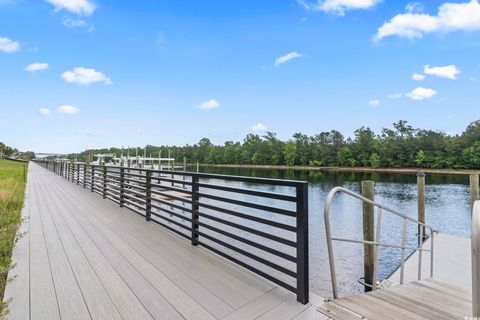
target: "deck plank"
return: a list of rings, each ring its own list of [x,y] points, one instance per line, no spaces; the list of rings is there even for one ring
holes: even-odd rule
[[[105,257],[77,222],[68,214],[69,210],[56,196],[50,199],[57,204],[64,214],[61,216],[69,229],[79,244],[93,268],[101,280],[116,307],[124,319],[153,319],[139,300]]]
[[[266,312],[278,305],[284,301],[288,298],[288,294],[280,289],[276,288],[259,297],[252,302],[240,308],[234,312],[223,318],[223,319],[228,320],[256,319]]]
[[[53,278],[60,314],[62,319],[92,319],[90,314],[78,285],[77,281],[69,262],[56,230],[51,220],[49,208],[46,205],[44,196],[39,186],[37,186],[37,191],[40,195],[37,199],[40,214],[40,222],[42,226]],[[36,184],[41,182],[34,181]]]
[[[22,261],[29,264],[30,276],[30,317],[35,320],[40,319],[51,320],[60,319],[60,314],[52,274],[50,263],[47,252],[40,216],[36,192],[32,192],[30,196],[31,205],[30,210],[30,256],[28,261]],[[33,174],[28,177],[28,183],[34,184]]]
[[[55,201],[48,201],[48,210],[51,216],[46,220],[51,220],[50,224],[55,228],[65,252],[69,252],[67,258],[77,281],[83,297],[90,313],[92,319],[121,319],[120,315],[94,270],[83,253],[80,247],[60,215],[60,208]],[[46,193],[44,188],[44,201],[50,200]],[[39,186],[41,188],[46,186]]]
[[[439,319],[443,320],[452,319],[463,319],[471,314],[471,302],[464,298],[452,296],[452,292],[457,291],[462,291],[461,287],[456,288],[436,280],[436,286],[422,285],[422,284],[431,280],[423,280],[418,283],[414,283],[371,292],[349,297],[339,298],[320,306],[319,310],[334,319],[344,319],[342,312],[348,311],[371,320],[424,319]],[[439,287],[443,287],[440,291]]]
[[[101,202],[90,202],[85,204],[93,213],[98,212],[100,204],[102,213],[99,217],[107,226],[118,234],[129,234],[135,236],[137,240],[154,249],[168,261],[200,283],[210,291],[215,293],[236,309],[273,288],[273,286],[265,280],[250,275],[240,268],[213,255],[203,248],[193,247],[186,241],[173,234],[162,229],[125,209],[121,209],[110,202],[99,201]],[[75,197],[71,197],[72,201],[79,197],[77,194],[80,190],[74,189]],[[89,192],[84,192],[85,196],[91,197]]]

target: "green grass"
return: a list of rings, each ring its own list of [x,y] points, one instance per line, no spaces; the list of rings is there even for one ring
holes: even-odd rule
[[[12,264],[11,257],[12,251],[15,241],[17,230],[21,222],[21,211],[23,204],[25,185],[26,163],[0,159],[0,299],[0,316],[6,314],[7,310],[7,306],[3,299],[5,286],[8,280],[7,276]]]

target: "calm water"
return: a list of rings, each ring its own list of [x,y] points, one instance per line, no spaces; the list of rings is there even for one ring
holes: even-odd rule
[[[337,173],[316,171],[231,168],[202,168],[202,172],[270,178],[304,180],[309,181],[310,233],[310,264],[311,290],[323,296],[331,296],[329,271],[323,219],[323,208],[327,193],[335,186],[341,186],[356,192],[360,192],[360,180],[375,180],[375,199],[416,219],[417,213],[416,176],[407,174],[391,174]],[[468,237],[471,235],[468,176],[456,175],[428,174],[426,178],[426,219],[428,224],[441,232]],[[357,282],[363,271],[363,254],[362,245],[336,242],[335,247],[335,257],[339,287],[342,294],[359,291],[363,288]],[[361,201],[340,195],[334,202],[331,213],[332,234],[339,236],[361,239],[362,234]],[[382,239],[394,244],[400,244],[402,220],[389,214],[384,214],[382,226]],[[380,249],[380,257],[379,278],[385,278],[398,267],[400,259],[400,251],[392,249]],[[416,243],[416,226],[411,224],[408,229],[408,241],[412,246]]]

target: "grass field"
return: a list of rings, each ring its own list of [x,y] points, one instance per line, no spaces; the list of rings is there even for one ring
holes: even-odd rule
[[[7,307],[3,301],[4,290],[6,285],[8,272],[11,266],[11,255],[15,240],[16,232],[21,222],[21,210],[23,206],[23,202],[25,186],[26,163],[0,159],[0,299],[0,316],[6,312]]]

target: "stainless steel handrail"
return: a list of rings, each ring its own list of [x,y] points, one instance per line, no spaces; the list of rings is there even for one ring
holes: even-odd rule
[[[480,317],[480,253],[480,201],[475,201],[472,212],[472,233],[471,244],[472,266],[472,307],[473,311],[472,315],[474,319],[475,318]]]
[[[338,293],[333,248],[333,241],[337,241],[366,244],[375,246],[374,253],[375,262],[373,272],[373,290],[376,290],[376,285],[378,258],[378,246],[402,249],[401,250],[400,281],[402,285],[404,281],[404,276],[406,249],[419,250],[418,276],[418,280],[421,280],[422,262],[422,251],[430,252],[430,277],[433,277],[434,238],[434,229],[427,225],[391,208],[362,196],[356,193],[342,187],[335,187],[329,193],[326,200],[324,211],[324,216],[327,242],[333,295],[334,299],[338,297]],[[360,200],[373,206],[378,208],[377,215],[377,226],[376,230],[375,241],[369,241],[352,239],[336,237],[332,237],[331,233],[330,218],[330,208],[335,194],[343,193]],[[402,237],[402,245],[397,245],[380,242],[381,224],[383,211],[389,212],[403,218]],[[420,240],[417,247],[410,247],[406,245],[407,221],[417,224],[420,228],[420,239],[424,239],[424,229],[427,228],[430,232],[430,249],[424,249]]]

